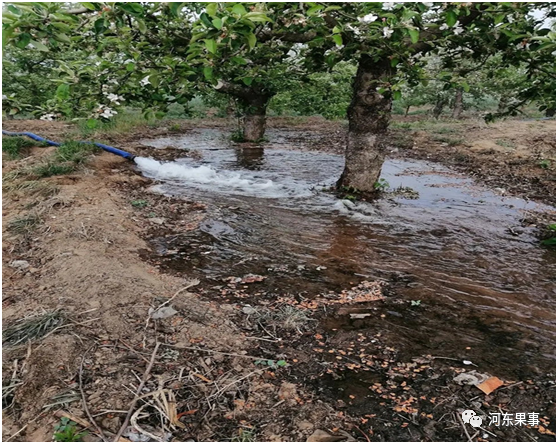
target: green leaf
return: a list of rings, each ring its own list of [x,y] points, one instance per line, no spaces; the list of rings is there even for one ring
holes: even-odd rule
[[[44,52],[48,52],[49,51],[48,47],[41,43],[33,40],[32,39],[29,43],[37,49]]]
[[[59,85],[56,91],[56,96],[58,99],[65,100],[69,98],[70,94],[70,89],[69,85],[64,83]]]
[[[494,24],[498,24],[502,23],[507,14],[503,13],[501,14],[499,14],[494,17]]]
[[[206,5],[206,11],[209,16],[214,17],[215,17],[218,5],[217,3],[210,3]]]
[[[116,5],[126,12],[131,14],[134,15],[139,15],[143,14],[144,10],[142,5],[138,3],[132,2],[118,2],[120,3],[116,3]]]
[[[419,30],[415,29],[410,29],[409,27],[408,32],[411,39],[412,43],[417,43],[419,39]]]
[[[179,11],[184,4],[184,2],[173,2],[169,4],[169,7],[172,14],[173,15],[176,17],[178,17],[179,13]]]
[[[315,5],[317,6],[313,6],[307,10],[306,14],[310,16],[315,15],[323,9],[323,6],[319,5]]]
[[[101,19],[96,20],[94,24],[94,28],[97,34],[104,32],[106,30],[105,21],[103,18],[99,18]]]
[[[81,5],[90,10],[96,10],[96,8],[94,4],[89,2],[79,2]]]
[[[57,33],[56,35],[55,33],[55,38],[60,41],[66,43],[70,43],[71,41],[69,37],[66,34],[62,33]]]
[[[402,96],[402,95],[401,91],[397,90],[395,91],[393,91],[393,99],[396,100],[400,100]]]
[[[16,46],[22,49],[24,48],[30,43],[31,39],[31,35],[27,33],[23,33],[18,36],[18,39],[16,43]]]
[[[275,362],[276,361],[271,360],[267,360],[267,365],[270,366],[274,366]]]
[[[272,20],[263,13],[259,12],[251,12],[246,14],[245,14],[243,18],[248,19],[253,22],[271,22]]]
[[[151,85],[155,88],[156,88],[159,86],[160,82],[160,77],[157,75],[156,75],[154,71],[151,71],[151,73],[149,77],[149,81]]]
[[[246,78],[242,78],[242,80],[245,85],[250,86],[253,82],[254,78],[252,77],[244,77]]]
[[[204,12],[200,15],[200,19],[205,26],[209,28],[212,28],[213,26],[212,22],[208,14]]]
[[[257,40],[257,39],[255,35],[256,34],[250,33],[246,36],[247,38],[247,39],[250,49],[252,49],[256,46]]]
[[[131,63],[126,64],[126,70],[130,72],[134,71],[135,67],[135,64],[130,62]]]
[[[281,360],[277,361],[276,365],[279,367],[283,367],[287,365],[287,362],[284,360]]]
[[[246,59],[243,58],[238,56],[233,56],[235,57],[231,57],[231,60],[237,64],[241,65],[245,65],[248,63]]]
[[[94,129],[97,127],[98,123],[99,122],[95,119],[88,119],[86,122],[86,127],[89,129]]]
[[[213,39],[204,39],[205,44],[208,51],[209,52],[213,54],[215,54],[217,50],[217,44],[215,40]]]
[[[209,81],[213,79],[213,68],[209,67],[204,67],[203,72],[205,78]]]
[[[13,35],[13,30],[8,28],[4,28],[2,31],[2,46],[3,48],[12,37]]]
[[[223,24],[222,19],[218,18],[216,18],[212,20],[212,23],[214,27],[220,30],[221,29],[222,29]]]
[[[392,67],[396,67],[398,65],[399,61],[399,59],[398,58],[394,58],[392,59],[391,60],[391,65]]]
[[[338,47],[343,45],[343,40],[341,35],[339,34],[334,34],[333,36],[332,34],[332,38]]]
[[[20,10],[12,5],[9,5],[8,7],[8,11],[9,11],[16,15],[21,15],[21,10]]]
[[[457,16],[454,11],[450,10],[446,12],[446,22],[449,27],[453,27],[457,22]]]
[[[246,10],[242,4],[237,4],[233,6],[232,11],[235,14],[242,16],[246,14]]]
[[[145,20],[137,19],[138,27],[138,28],[142,34],[145,34],[147,31],[147,27],[144,21]]]

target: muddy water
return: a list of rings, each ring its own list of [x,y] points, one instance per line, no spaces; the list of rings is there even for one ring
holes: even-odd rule
[[[349,288],[363,280],[384,279],[391,283],[392,295],[383,308],[384,317],[372,316],[354,323],[348,315],[348,310],[326,319],[322,324],[329,329],[371,329],[379,331],[400,350],[402,359],[425,354],[472,360],[482,370],[508,378],[521,378],[550,371],[554,368],[555,320],[555,255],[539,246],[531,230],[519,227],[524,210],[550,210],[546,207],[519,199],[507,198],[439,165],[422,161],[387,159],[382,172],[391,189],[410,187],[414,193],[393,194],[373,204],[341,201],[322,191],[333,183],[343,168],[343,158],[339,155],[305,151],[305,141],[311,134],[275,130],[268,135],[272,141],[262,148],[230,144],[223,133],[216,130],[199,130],[184,136],[143,142],[155,147],[172,146],[200,151],[201,159],[183,158],[169,165],[139,160],[139,166],[145,175],[159,180],[155,188],[162,193],[194,199],[209,204],[209,216],[198,230],[186,235],[155,238],[152,245],[169,268],[218,282],[227,277],[253,273],[266,275],[265,290],[268,295],[299,294],[310,298],[322,293]],[[365,305],[357,311],[373,310]],[[411,305],[411,301],[420,301],[420,305]]]

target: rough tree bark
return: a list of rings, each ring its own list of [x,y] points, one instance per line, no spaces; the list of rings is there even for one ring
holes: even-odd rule
[[[244,140],[254,142],[262,140],[264,136],[266,127],[266,110],[269,97],[262,95],[254,95],[249,99],[240,98],[241,106],[244,111],[243,122],[243,136]]]
[[[457,87],[455,96],[453,109],[452,114],[452,118],[454,119],[458,119],[460,118],[463,111],[463,90],[462,88],[458,88]]]
[[[352,187],[364,192],[374,192],[376,183],[380,175],[385,156],[384,141],[391,118],[392,95],[387,84],[392,76],[390,59],[375,61],[368,55],[361,55],[356,76],[353,83],[353,92],[352,99],[347,112],[349,124],[349,128],[345,153],[345,168],[337,184],[338,188],[343,187]],[[384,92],[379,92],[380,88],[386,88]]]
[[[219,92],[225,93],[238,99],[241,108],[243,112],[243,140],[252,142],[261,141],[264,137],[266,126],[266,112],[268,103],[272,96],[270,92],[264,91],[258,88],[240,85],[219,81],[215,88]]]

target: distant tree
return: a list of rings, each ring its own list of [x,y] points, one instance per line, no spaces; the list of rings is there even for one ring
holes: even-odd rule
[[[481,62],[491,55],[501,54],[503,66],[524,66],[532,86],[519,92],[518,103],[505,112],[512,114],[537,91],[549,97],[556,84],[548,80],[554,76],[555,46],[555,31],[549,21],[555,17],[555,3],[500,2],[454,3],[407,2],[403,3],[255,3],[248,8],[242,3],[120,3],[82,3],[83,7],[71,9],[64,3],[9,4],[3,13],[3,37],[8,43],[61,53],[68,47],[91,53],[91,58],[65,71],[69,97],[76,91],[87,96],[79,86],[81,75],[91,76],[89,65],[99,59],[107,65],[100,73],[118,82],[114,88],[107,82],[101,92],[109,102],[119,102],[121,97],[163,109],[171,102],[188,101],[194,93],[193,84],[202,81],[241,100],[245,108],[245,138],[255,140],[265,131],[265,112],[270,99],[280,88],[281,82],[300,73],[320,72],[344,60],[358,63],[347,115],[349,122],[345,168],[338,184],[369,192],[375,191],[385,154],[385,139],[390,120],[393,99],[400,99],[403,84],[415,85],[424,80],[424,55],[437,53],[448,67],[465,53],[474,62]],[[111,106],[99,101],[100,116],[105,117],[112,112]],[[289,53],[296,43],[301,45],[300,56],[292,58]],[[79,101],[90,105],[97,100],[92,93]]]

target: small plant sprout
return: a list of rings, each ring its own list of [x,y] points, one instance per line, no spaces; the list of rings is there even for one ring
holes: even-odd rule
[[[383,192],[390,188],[388,187],[390,186],[387,180],[383,178],[381,178],[376,182],[374,184],[374,188],[378,191],[380,191]]]
[[[412,308],[413,306],[417,306],[417,307],[421,305],[421,300],[412,300],[410,301],[411,303]]]
[[[257,360],[253,363],[256,365],[261,365],[269,367],[275,369],[282,367],[284,367],[288,365],[286,361],[284,360]]]
[[[148,206],[148,202],[146,200],[140,199],[138,200],[131,201],[131,205],[136,208],[143,208],[147,206]]]
[[[551,165],[550,160],[546,159],[544,159],[539,162],[539,166],[544,169],[548,169]]]
[[[60,419],[60,423],[55,426],[54,434],[53,438],[55,442],[80,442],[86,434],[85,432],[78,432],[77,428],[77,424],[66,417]]]

